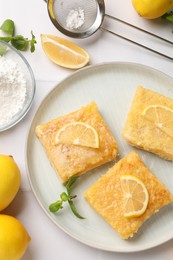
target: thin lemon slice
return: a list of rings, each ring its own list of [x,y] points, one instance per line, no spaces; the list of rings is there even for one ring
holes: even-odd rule
[[[85,66],[89,61],[89,56],[87,52],[77,45],[65,39],[61,38],[60,37],[46,34],[41,34],[41,39],[42,47],[45,53],[50,60],[59,65],[63,67],[74,69],[77,69]]]
[[[148,204],[149,198],[148,192],[144,184],[141,180],[136,177],[132,175],[126,175],[121,175],[120,177],[120,181],[123,194],[124,198],[124,216],[128,218],[141,216],[146,210]]]
[[[91,126],[82,122],[73,122],[63,126],[57,133],[55,139],[55,144],[60,144],[58,143],[66,144],[70,144],[88,147],[94,148],[98,148],[99,146],[99,139],[97,131]]]
[[[143,116],[148,120],[154,123],[156,127],[163,131],[165,133],[170,137],[173,138],[173,110],[165,106],[159,105],[151,105],[144,109],[144,110],[142,113]]]

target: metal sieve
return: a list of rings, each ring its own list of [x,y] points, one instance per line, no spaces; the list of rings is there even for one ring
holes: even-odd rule
[[[64,34],[70,37],[77,38],[84,38],[89,36],[96,32],[102,24],[105,13],[105,7],[104,0],[85,0],[87,1],[81,0],[48,0],[47,3],[48,12],[51,20],[57,29]],[[84,20],[82,26],[81,26],[77,28],[69,28],[67,25],[67,18],[70,12],[73,11],[77,10],[79,7],[84,13]]]
[[[77,38],[85,38],[95,33],[99,28],[103,31],[105,31],[139,46],[156,54],[160,55],[165,58],[173,60],[173,57],[158,51],[152,48],[140,43],[126,37],[108,29],[101,27],[102,23],[105,16],[109,18],[124,24],[138,30],[142,32],[158,39],[168,44],[173,44],[173,42],[158,35],[131,24],[116,17],[109,15],[105,13],[105,5],[104,0],[44,0],[47,4],[48,13],[51,20],[57,29],[65,35],[70,37]],[[83,11],[84,15],[84,20],[81,26],[77,28],[69,28],[67,25],[67,18],[70,12],[79,9],[79,8]]]

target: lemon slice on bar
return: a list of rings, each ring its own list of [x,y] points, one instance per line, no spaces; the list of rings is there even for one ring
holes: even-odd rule
[[[99,139],[97,131],[91,126],[85,123],[81,122],[73,122],[63,126],[57,133],[55,139],[55,144],[70,144],[88,147],[94,148],[98,148],[99,146]]]
[[[120,176],[120,181],[123,194],[124,212],[124,216],[128,218],[134,217],[138,217],[142,215],[146,210],[148,205],[149,197],[148,192],[144,184],[141,180],[134,176],[129,174],[125,174]]]
[[[146,119],[155,124],[155,126],[161,130],[170,137],[173,138],[173,110],[167,107],[168,106],[158,105],[151,105],[144,109],[144,110],[142,113],[142,114]]]

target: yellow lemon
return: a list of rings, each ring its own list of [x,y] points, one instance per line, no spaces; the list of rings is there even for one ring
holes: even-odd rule
[[[21,178],[19,169],[17,165],[12,156],[4,155],[0,155],[0,211],[1,211],[7,207],[12,201],[16,195],[18,191],[20,186],[20,182]]]
[[[17,219],[11,216],[1,214],[0,217],[0,259],[5,260],[20,260],[21,258],[24,254],[31,239],[22,223]]]
[[[132,3],[135,9],[140,16],[149,19],[153,19],[161,17],[164,14],[168,11],[173,7],[173,0],[159,0],[155,1],[147,0],[132,0]]]

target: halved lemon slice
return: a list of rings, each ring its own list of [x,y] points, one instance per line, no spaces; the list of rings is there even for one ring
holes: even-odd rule
[[[61,38],[57,36],[46,34],[41,34],[41,41],[43,49],[45,53],[48,57],[51,60],[55,63],[63,67],[64,67],[72,69],[77,69],[83,67],[88,63],[90,59],[88,53],[83,49],[77,45],[65,39]]]
[[[124,216],[128,218],[141,216],[146,210],[148,204],[149,198],[148,192],[144,184],[141,180],[136,177],[132,175],[125,174],[120,176],[120,181],[123,194],[124,202]]]
[[[85,123],[81,122],[73,122],[63,126],[57,133],[55,139],[55,144],[61,144],[59,143],[66,144],[70,144],[88,147],[94,148],[98,148],[99,146],[99,139],[97,131],[91,126]]]
[[[142,113],[143,116],[148,120],[154,123],[156,127],[163,131],[165,133],[170,137],[173,138],[173,110],[165,106],[159,105],[151,105],[144,109],[144,110]]]

